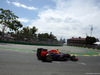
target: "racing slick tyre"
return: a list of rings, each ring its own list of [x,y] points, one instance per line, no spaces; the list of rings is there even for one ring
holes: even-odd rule
[[[42,48],[38,48],[37,51],[37,57],[40,61],[42,59],[41,56],[41,51],[44,49]]]
[[[52,60],[52,57],[49,55],[46,56],[46,61],[49,62],[53,61]]]
[[[72,61],[75,61],[76,60],[74,54],[71,58]]]

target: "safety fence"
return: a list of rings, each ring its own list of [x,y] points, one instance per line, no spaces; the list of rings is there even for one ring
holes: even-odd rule
[[[73,46],[80,47],[89,48],[96,49],[100,49],[100,45],[91,45],[79,44],[71,44],[68,46]]]
[[[34,41],[36,42],[31,42],[19,41],[8,41],[0,40],[0,43],[5,43],[18,44],[31,45],[35,45],[48,46],[63,46],[62,43],[51,43],[41,42],[43,41],[38,42]]]

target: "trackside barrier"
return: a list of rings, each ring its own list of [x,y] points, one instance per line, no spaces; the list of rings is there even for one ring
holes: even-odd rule
[[[0,43],[6,43],[15,44],[19,44],[30,45],[34,45],[47,46],[62,46],[64,45],[60,45],[48,44],[44,44],[32,43],[28,43],[20,42],[8,41],[0,40]]]
[[[100,49],[94,48],[83,47],[77,46],[72,46],[73,47],[84,48],[89,49],[100,50]],[[70,46],[71,45],[68,45],[66,46]]]

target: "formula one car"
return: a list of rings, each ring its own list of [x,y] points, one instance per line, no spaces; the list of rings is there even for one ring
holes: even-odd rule
[[[62,53],[57,50],[53,50],[47,51],[47,49],[39,48],[37,50],[37,57],[40,61],[41,60],[49,62],[56,60],[59,61],[68,61],[66,60],[78,61],[79,59],[74,56],[76,55],[73,55]]]

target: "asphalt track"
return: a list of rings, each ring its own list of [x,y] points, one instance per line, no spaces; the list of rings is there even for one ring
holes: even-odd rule
[[[36,51],[35,48],[39,47],[37,46],[20,45],[8,44],[0,44],[0,75],[100,75],[100,56],[98,54],[95,56],[91,55],[89,56],[85,56],[81,55],[77,56],[79,59],[79,61],[78,62],[68,61],[65,62],[61,61],[53,61],[52,63],[44,62],[41,61],[37,59],[36,55]],[[83,52],[85,54],[87,53],[85,52],[92,51],[90,52],[100,53],[100,51],[96,50],[93,50],[87,49],[84,51],[83,51],[84,49],[72,47],[67,47],[69,46],[65,47],[65,45],[63,49],[62,48],[62,52],[70,51],[69,50],[69,49],[73,50],[69,52],[74,53],[72,52],[81,54]],[[48,47],[46,45],[46,48],[54,48],[54,47]],[[62,47],[55,47],[60,49]],[[45,48],[45,46],[41,46],[44,48]],[[77,50],[80,49],[81,49],[81,51]],[[68,49],[66,49],[64,50],[64,48],[66,48]]]

